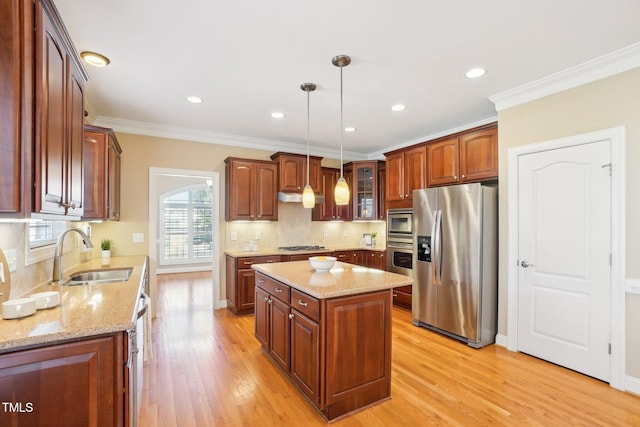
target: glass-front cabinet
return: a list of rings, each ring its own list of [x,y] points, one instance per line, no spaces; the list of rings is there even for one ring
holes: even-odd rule
[[[353,172],[353,180],[352,184],[353,198],[353,220],[377,220],[379,216],[378,210],[380,205],[379,200],[380,194],[378,190],[378,173],[380,166],[378,161],[372,162],[369,161],[365,162],[352,162]]]

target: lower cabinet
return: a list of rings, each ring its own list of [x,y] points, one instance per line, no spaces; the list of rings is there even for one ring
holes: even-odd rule
[[[391,291],[381,291],[329,299],[318,299],[297,290],[258,272],[256,276],[255,334],[264,350],[319,411],[330,421],[361,408],[390,397],[391,358]]]
[[[411,284],[406,286],[402,286],[397,288],[394,288],[393,293],[393,304],[411,310],[412,308],[412,288]]]
[[[334,255],[338,261],[384,270],[386,270],[386,263],[385,252],[381,251],[365,249],[355,249],[357,250],[340,251],[336,251]]]
[[[19,351],[0,355],[0,402],[4,403],[0,415],[0,426],[102,426],[109,427],[126,425],[124,404],[125,388],[128,384],[125,380],[125,354],[123,333],[98,338]]]
[[[228,255],[226,257],[226,286],[227,306],[230,311],[236,315],[250,314],[254,312],[254,299],[255,293],[254,289],[255,275],[255,270],[251,269],[252,264],[281,262],[281,255],[267,256],[243,257],[236,258]]]

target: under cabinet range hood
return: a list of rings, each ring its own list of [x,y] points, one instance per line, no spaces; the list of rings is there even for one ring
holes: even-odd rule
[[[302,203],[302,193],[282,192],[278,192],[278,200],[282,202],[289,203]],[[324,195],[315,193],[315,204],[324,203],[325,199]]]

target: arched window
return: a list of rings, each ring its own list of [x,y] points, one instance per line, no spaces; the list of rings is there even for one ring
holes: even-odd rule
[[[202,184],[179,189],[160,195],[160,237],[159,264],[166,265],[204,263],[212,262],[213,252],[213,212],[212,189],[207,185]]]

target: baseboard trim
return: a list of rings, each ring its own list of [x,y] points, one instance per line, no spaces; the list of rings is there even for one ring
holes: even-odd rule
[[[508,337],[505,335],[497,333],[495,340],[496,345],[498,345],[506,348],[507,346],[508,341]]]
[[[629,376],[626,377],[625,391],[632,393],[636,395],[640,396],[640,378],[633,377]]]

